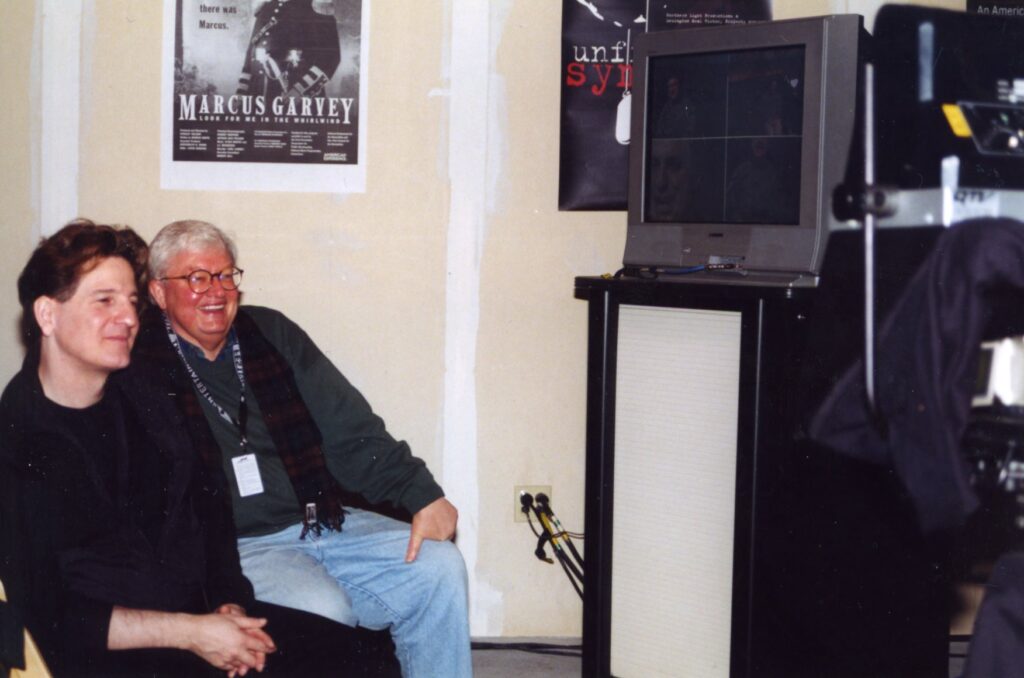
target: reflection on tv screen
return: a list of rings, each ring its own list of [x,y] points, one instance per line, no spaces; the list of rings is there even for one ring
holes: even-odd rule
[[[798,224],[799,212],[803,98],[804,46],[660,57],[651,60],[648,81],[645,186],[645,222]]]

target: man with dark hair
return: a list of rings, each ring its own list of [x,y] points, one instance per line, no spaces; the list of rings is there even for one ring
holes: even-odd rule
[[[160,310],[145,317],[135,356],[159,372],[161,389],[173,394],[186,418],[195,445],[206,457],[219,459],[231,493],[242,566],[259,599],[317,613],[344,623],[390,630],[404,677],[458,677],[471,675],[465,565],[452,541],[458,515],[422,461],[412,456],[406,443],[396,441],[357,391],[298,326],[271,308],[239,307],[242,270],[237,267],[235,244],[215,226],[201,221],[179,221],[162,228],[151,244],[149,292]],[[412,525],[342,504],[342,499],[354,493],[371,505],[388,505],[412,515]]]
[[[145,276],[146,245],[134,232],[78,220],[39,244],[19,278],[18,291],[24,314],[28,352],[23,369],[10,381],[0,400],[0,547],[0,580],[10,584],[10,602],[36,640],[54,675],[126,676],[243,675],[253,669],[275,675],[378,675],[398,669],[373,632],[348,628],[313,615],[256,601],[240,568],[224,488],[206,473],[183,428],[180,415],[144,374],[126,370],[138,328],[138,282]],[[20,662],[19,651],[3,653]]]

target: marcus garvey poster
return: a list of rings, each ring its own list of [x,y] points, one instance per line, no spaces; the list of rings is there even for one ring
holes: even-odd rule
[[[628,161],[630,128],[632,79],[632,44],[637,35],[650,31],[771,19],[770,0],[563,0],[560,167],[559,174],[559,208],[563,210],[625,210],[627,205]]]
[[[165,26],[161,179],[163,188],[350,192],[365,191],[365,107],[368,0],[165,0]]]

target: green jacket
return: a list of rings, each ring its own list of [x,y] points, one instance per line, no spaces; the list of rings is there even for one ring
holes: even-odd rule
[[[247,314],[291,367],[303,401],[323,436],[323,451],[329,471],[347,493],[358,495],[368,504],[394,508],[412,515],[444,494],[421,459],[414,457],[406,443],[394,439],[363,397],[298,325],[276,310],[254,306],[242,306],[238,312]],[[247,388],[246,400],[249,411],[247,428],[248,450],[256,455],[264,492],[241,497],[232,459],[239,454],[239,433],[235,425],[224,420],[203,396],[198,398],[211,430],[223,453],[223,467],[231,492],[236,527],[240,537],[272,533],[302,520],[299,504],[287,474],[265,426],[255,395]],[[239,406],[239,385],[228,346],[215,361],[207,361],[200,350],[181,341],[188,360],[217,403],[236,420]],[[137,347],[151,346],[160,341],[172,352],[159,311],[153,308],[143,319],[134,360],[144,359]],[[167,375],[169,389],[194,388],[184,368]]]

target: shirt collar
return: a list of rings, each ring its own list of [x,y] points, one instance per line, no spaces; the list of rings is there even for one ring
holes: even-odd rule
[[[200,359],[206,362],[220,362],[229,358],[231,347],[237,339],[236,329],[232,326],[229,331],[226,342],[214,360],[207,359],[203,350],[199,347],[190,342],[179,334],[177,334],[183,354],[190,363],[195,360]]]

